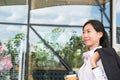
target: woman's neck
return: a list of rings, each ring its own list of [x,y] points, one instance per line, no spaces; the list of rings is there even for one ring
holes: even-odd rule
[[[87,49],[91,50],[101,45],[93,45],[95,46],[91,46]]]

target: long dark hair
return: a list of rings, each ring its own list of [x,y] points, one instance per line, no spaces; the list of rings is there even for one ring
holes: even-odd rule
[[[84,24],[83,28],[84,30],[84,28],[87,24],[91,24],[96,31],[98,32],[102,32],[103,34],[103,35],[100,40],[100,44],[103,48],[108,47],[109,47],[108,35],[107,34],[104,28],[104,26],[100,21],[96,20],[90,20]]]

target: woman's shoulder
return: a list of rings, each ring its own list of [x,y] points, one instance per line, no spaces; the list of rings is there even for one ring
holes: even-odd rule
[[[116,51],[115,49],[111,47],[106,47],[108,48],[102,48],[95,50],[99,52],[99,54],[104,55],[113,55],[113,56],[118,53]]]
[[[89,51],[87,51],[83,53],[83,57],[84,57],[88,55],[89,55]]]

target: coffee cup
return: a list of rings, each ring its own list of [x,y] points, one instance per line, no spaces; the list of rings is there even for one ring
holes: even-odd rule
[[[72,74],[70,75],[66,75],[65,80],[78,80],[77,75],[76,74]]]

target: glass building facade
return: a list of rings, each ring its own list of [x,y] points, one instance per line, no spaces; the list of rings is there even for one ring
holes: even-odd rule
[[[97,0],[93,0],[88,4],[74,4],[74,2],[69,2],[68,6],[65,2],[59,0],[9,0],[1,0],[0,3],[0,40],[2,44],[3,48],[6,52],[7,54],[11,56],[13,67],[8,73],[9,79],[6,80],[64,80],[64,76],[68,74],[69,71],[73,70],[77,72],[83,63],[82,54],[86,49],[81,39],[82,29],[83,24],[90,19],[96,19],[102,21],[108,34],[111,45],[112,47],[112,30],[110,21],[112,20],[111,17],[112,11],[111,13],[112,0],[106,0],[105,4],[100,4],[100,5],[95,1]],[[119,43],[120,45],[120,24],[119,19],[120,15],[120,11],[117,6],[118,5],[120,4],[120,0],[116,0],[116,42],[117,48],[115,47],[116,51],[117,49],[118,54],[120,54],[120,52],[118,48],[120,48]]]

